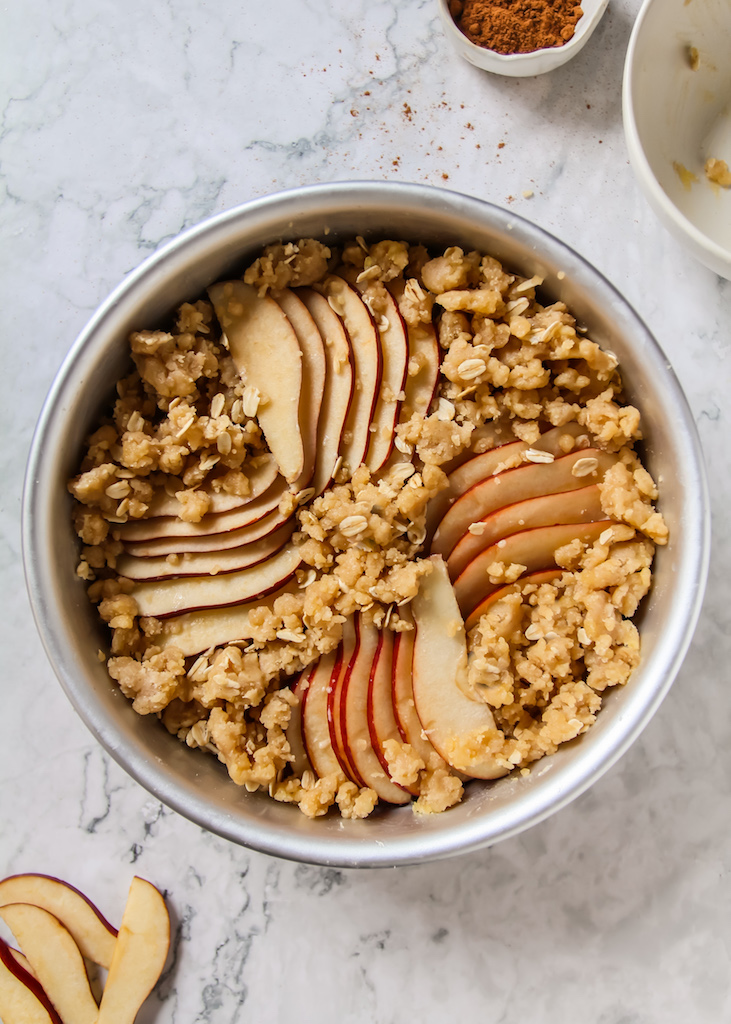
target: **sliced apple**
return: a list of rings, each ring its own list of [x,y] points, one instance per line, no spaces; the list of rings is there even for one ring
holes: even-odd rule
[[[341,452],[345,471],[350,474],[365,461],[371,435],[370,428],[373,418],[380,388],[382,372],[382,357],[378,331],[372,316],[357,291],[341,278],[333,275],[326,278],[320,287],[334,311],[341,317],[349,338],[354,358],[355,381],[352,399],[343,434]]]
[[[415,634],[413,630],[400,632],[395,636],[392,669],[392,705],[399,732],[403,741],[409,744],[426,765],[436,756],[436,751],[426,734],[416,711],[413,689],[413,654]],[[410,611],[407,606],[399,610],[400,618],[414,622]]]
[[[333,672],[328,693],[327,714],[332,748],[346,777],[359,786],[365,785],[350,756],[345,737],[345,721],[344,698],[346,687],[360,650],[360,617],[355,615],[344,622],[342,640],[339,650],[337,662]]]
[[[444,516],[434,536],[431,547],[432,552],[448,558],[457,543],[472,524],[484,519],[498,509],[532,497],[571,490],[598,482],[616,461],[618,456],[595,449],[585,449],[566,455],[548,464],[529,463],[489,477],[474,485],[457,499]],[[584,471],[584,466],[594,466],[589,472]],[[581,467],[576,465],[583,460]]]
[[[367,697],[367,724],[371,748],[376,756],[383,772],[391,780],[391,775],[384,746],[387,741],[405,742],[396,719],[392,697],[392,677],[395,633],[386,629],[381,631],[378,646],[370,672]],[[396,783],[397,789],[404,789],[413,796],[417,796],[419,791],[418,782],[405,788]],[[403,803],[402,795],[398,793],[399,799],[395,802]],[[389,795],[383,795],[383,799],[390,800]],[[374,789],[382,796],[375,784]]]
[[[124,543],[135,543],[163,538],[192,538],[213,535],[217,536],[255,524],[277,508],[282,498],[288,492],[288,486],[281,476],[278,476],[268,490],[243,506],[224,512],[204,515],[199,522],[187,522],[176,517],[164,516],[151,519],[132,520],[115,527],[115,533]]]
[[[29,962],[34,975],[65,1024],[96,1024],[98,1008],[91,991],[84,961],[78,946],[69,932],[56,917],[40,907],[25,903],[16,903],[0,908],[0,915],[12,932]]]
[[[271,608],[277,598],[298,589],[293,581],[264,598],[258,598],[252,603],[221,607],[202,611],[184,613],[162,620],[160,631],[156,636],[156,642],[162,647],[169,645],[178,648],[185,657],[196,655],[210,648],[252,639],[253,633],[249,620],[250,611],[265,606]]]
[[[335,313],[324,296],[314,290],[302,288],[296,292],[309,311],[323,339],[326,364],[326,384],[318,427],[317,456],[312,486],[317,496],[330,485],[341,448],[343,434],[354,391],[354,378],[353,361],[350,342],[342,321]]]
[[[283,513],[276,509],[251,525],[222,533],[205,535],[194,537],[163,537],[136,543],[127,541],[124,546],[126,554],[138,558],[161,558],[173,554],[193,554],[217,552],[250,544],[270,536],[276,531],[287,525],[294,527],[294,519],[292,515]]]
[[[40,985],[30,972],[26,971],[19,960],[14,956],[15,952],[0,938],[0,1019],[6,1024],[64,1024]]]
[[[601,505],[599,486],[595,485],[529,499],[498,509],[473,527],[481,532],[467,532],[455,546],[447,561],[450,577],[455,580],[472,560],[487,548],[498,543],[501,539],[521,531],[539,527],[563,524],[576,524],[602,520],[608,518]]]
[[[291,759],[290,766],[294,775],[301,778],[302,774],[308,770],[312,771],[312,767],[308,757],[303,737],[302,708],[305,695],[309,686],[309,681],[314,669],[308,668],[302,672],[291,687],[296,700],[291,709],[290,719],[286,731],[286,736],[289,743]]]
[[[510,594],[521,592],[525,586],[531,584],[538,585],[551,582],[562,575],[563,570],[558,568],[525,574],[514,583],[499,587],[485,598],[470,615],[464,624],[467,632],[479,623],[479,619],[488,612],[491,607],[500,600]]]
[[[27,959],[22,952],[12,947],[8,947],[8,951],[11,957],[15,960],[17,964],[34,977],[31,966]]]
[[[97,1024],[133,1024],[137,1013],[159,979],[168,954],[170,941],[170,922],[165,902],[161,894],[150,882],[135,876],[131,884],[109,972],[100,1003]]]
[[[404,386],[405,397],[401,409],[400,418],[401,422],[406,422],[415,414],[427,416],[433,403],[438,385],[441,360],[441,353],[434,324],[424,322],[416,324],[406,323],[408,342],[408,358],[407,375]],[[387,287],[401,309],[406,282],[400,279],[389,283]]]
[[[491,583],[488,577],[488,567],[495,562],[525,565],[525,574],[556,567],[555,552],[561,547],[575,539],[590,544],[597,540],[601,533],[613,524],[612,520],[605,520],[579,524],[563,524],[526,530],[512,535],[485,550],[470,562],[454,583],[455,596],[463,615],[467,618],[468,630],[474,623],[471,613],[478,605],[502,584]]]
[[[120,576],[137,581],[150,580],[162,580],[172,577],[192,577],[204,575],[225,574],[257,565],[276,554],[287,542],[294,531],[294,523],[290,522],[261,539],[229,549],[210,552],[185,552],[171,558],[162,556],[143,558],[125,554],[117,559],[116,570]]]
[[[279,469],[273,458],[267,458],[261,465],[246,472],[250,488],[249,492],[245,497],[216,490],[210,485],[200,488],[201,492],[207,495],[209,500],[208,514],[225,512],[242,507],[260,496],[270,488],[279,474]],[[178,517],[182,506],[175,496],[162,492],[154,496],[145,517],[149,519],[164,516]]]
[[[53,877],[41,874],[28,873],[8,877],[0,882],[0,906],[17,903],[30,903],[46,910],[60,921],[72,935],[82,954],[85,958],[105,968],[110,966],[117,934],[117,930],[108,922],[94,905],[79,891],[65,882]]]
[[[189,577],[178,579],[146,581],[137,584],[131,592],[141,616],[150,616],[162,619],[177,613],[246,603],[270,593],[279,588],[293,576],[301,561],[298,549],[292,545],[288,545],[272,557],[251,567],[222,575]]]
[[[256,290],[239,279],[214,285],[207,290],[217,317],[227,340],[232,358],[247,385],[257,388],[261,397],[257,417],[269,448],[283,475],[290,484],[296,481],[303,472],[305,457],[299,414],[303,375],[302,353],[295,331],[280,306],[270,296],[259,296]]]
[[[354,767],[361,784],[373,789],[382,801],[393,804],[404,804],[410,802],[410,794],[403,788],[394,783],[379,759],[372,744],[369,726],[368,697],[372,679],[377,669],[380,654],[383,649],[384,636],[374,625],[359,614],[359,646],[344,684],[341,709],[343,736],[346,749],[350,762]],[[390,666],[384,665],[387,685],[386,696],[388,700],[388,682],[390,675]]]
[[[328,698],[334,671],[339,671],[341,649],[321,658],[310,674],[308,687],[303,696],[302,715],[304,743],[308,759],[317,775],[321,778],[334,775],[344,782],[346,778],[336,754],[332,747],[328,717]]]
[[[473,778],[494,779],[508,772],[488,750],[488,741],[497,734],[491,709],[484,703],[468,697],[467,674],[468,660],[464,626],[445,564],[441,558],[433,557],[433,572],[422,579],[419,591],[412,603],[415,631],[413,659],[413,690],[416,709],[423,728],[438,753],[452,767]]]
[[[380,470],[389,458],[394,445],[395,429],[399,416],[407,374],[409,357],[406,327],[397,305],[390,292],[383,288],[381,295],[385,304],[382,318],[378,323],[378,327],[382,361],[382,372],[381,383],[371,425],[371,436],[365,461],[372,473]],[[361,293],[367,298],[366,285]]]
[[[276,293],[275,298],[293,327],[302,353],[302,387],[300,396],[299,421],[304,453],[304,463],[302,472],[292,486],[299,490],[310,487],[313,478],[318,450],[318,427],[322,403],[326,385],[326,361],[323,340],[316,324],[307,307],[296,293],[288,289]]]

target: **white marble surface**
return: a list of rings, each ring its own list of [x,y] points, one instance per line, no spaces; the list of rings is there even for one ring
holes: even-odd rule
[[[117,919],[133,872],[152,878],[167,892],[175,920],[174,954],[164,979],[139,1019],[149,1024],[311,1021],[393,1022],[474,1019],[503,1024],[680,1024],[728,1021],[731,926],[731,645],[728,635],[730,548],[725,524],[729,503],[729,334],[731,286],[693,261],[659,224],[641,195],[627,161],[621,126],[621,77],[624,54],[639,0],[614,0],[590,44],[570,65],[542,78],[515,81],[490,77],[461,62],[444,41],[433,0],[281,0],[276,4],[147,0],[14,0],[4,8],[0,33],[0,142],[3,386],[0,513],[4,728],[0,752],[0,873],[46,871],[75,882]],[[20,492],[27,446],[43,397],[61,359],[99,301],[142,258],[186,226],[244,200],[300,183],[351,178],[400,179],[446,186],[513,207],[578,248],[623,291],[657,335],[684,383],[706,448],[716,532],[707,600],[693,645],[669,698],[632,751],[589,793],[537,828],[496,848],[447,862],[390,871],[338,871],[279,862],[230,845],[160,806],[103,753],[64,698],[41,649],[25,598],[19,539]]]

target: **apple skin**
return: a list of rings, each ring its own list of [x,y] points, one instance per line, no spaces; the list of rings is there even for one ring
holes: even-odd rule
[[[7,877],[0,882],[0,906],[12,903],[31,903],[44,909],[55,916],[70,932],[85,958],[105,968],[110,966],[117,935],[117,931],[86,896],[74,887],[57,878],[43,874],[27,873]]]
[[[316,774],[321,778],[335,774],[342,783],[347,780],[332,745],[328,717],[328,697],[334,673],[340,670],[340,651],[323,656],[314,666],[308,679],[308,686],[303,695],[302,709],[303,739],[307,756]]]
[[[26,970],[14,955],[14,951],[0,937],[0,1017],[5,1024],[64,1024],[40,985],[31,973]]]

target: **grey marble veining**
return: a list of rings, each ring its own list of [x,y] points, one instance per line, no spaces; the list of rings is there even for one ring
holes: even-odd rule
[[[0,232],[3,376],[0,524],[4,727],[0,755],[0,872],[46,871],[74,882],[118,921],[133,873],[153,879],[166,892],[173,916],[173,946],[165,976],[138,1019],[145,1024],[400,1022],[478,1019],[489,1024],[686,1024],[729,1020],[731,909],[731,643],[729,639],[729,423],[731,287],[692,260],[658,223],[634,182],[624,146],[620,107],[623,57],[640,0],[614,0],[589,45],[569,66],[537,79],[492,78],[460,61],[443,38],[433,0],[369,0],[339,6],[323,0],[281,0],[277,5],[93,0],[31,0],[6,8],[0,33]],[[496,848],[450,861],[392,871],[343,871],[278,862],[225,843],[161,806],[118,768],[78,722],[45,661],[26,602],[19,556],[20,490],[27,448],[38,411],[56,368],[97,303],[139,261],[186,226],[254,196],[309,182],[359,178],[412,180],[453,188],[505,205],[533,219],[584,254],[620,288],[659,338],[686,389],[704,444],[711,479],[715,540],[707,597],[695,640],[670,696],[635,747],[589,793],[537,828]]]

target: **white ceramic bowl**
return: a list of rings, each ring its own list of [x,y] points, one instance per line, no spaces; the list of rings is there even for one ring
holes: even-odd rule
[[[193,227],[157,252],[126,278],[99,309],[72,348],[49,393],[31,447],[23,506],[23,551],[31,603],[44,646],[69,699],[93,733],[119,763],[157,798],[206,828],[242,845],[297,860],[352,866],[389,866],[435,858],[488,845],[521,831],[564,806],[599,778],[639,735],[669,689],[691,637],[701,602],[708,560],[709,531],[707,487],[695,427],[681,389],[661,349],[621,295],[589,263],[558,240],[513,213],[455,193],[404,183],[346,182],[297,189],[250,202]],[[108,646],[108,636],[75,573],[78,553],[66,483],[76,470],[83,441],[113,393],[114,383],[129,365],[128,331],[160,322],[182,301],[198,295],[212,282],[242,269],[267,242],[311,236],[337,241],[357,234],[373,239],[393,236],[439,248],[454,244],[491,253],[524,276],[542,275],[546,296],[565,301],[595,340],[618,355],[628,400],[642,409],[646,464],[662,486],[662,510],[670,529],[670,544],[657,553],[653,587],[641,613],[642,661],[627,686],[608,694],[598,720],[586,734],[535,765],[530,775],[468,784],[464,801],[444,814],[417,817],[408,807],[380,811],[366,821],[342,821],[336,814],[309,821],[294,808],[236,787],[216,758],[188,748],[166,732],[154,715],[139,717],[109,677],[96,652]]]
[[[582,0],[581,4],[584,14],[577,24],[574,36],[566,43],[559,47],[545,48],[528,53],[505,55],[475,44],[459,30],[450,13],[448,0],[437,0],[446,34],[461,55],[473,65],[489,72],[511,77],[526,77],[538,75],[555,69],[566,63],[582,49],[595,29],[606,9],[609,0]]]
[[[722,158],[731,167],[731,0],[645,0],[632,32],[625,65],[623,89],[623,113],[626,139],[631,163],[646,196],[661,221],[702,263],[723,277],[731,279],[731,190],[710,183],[703,170],[708,157]]]

